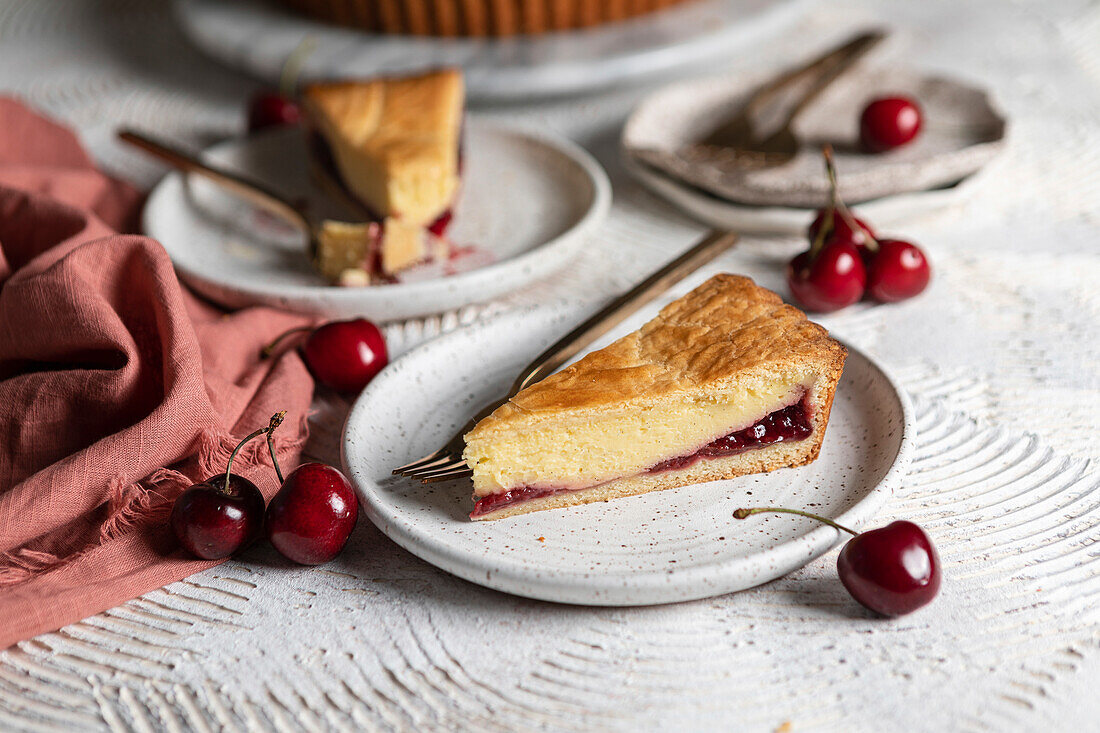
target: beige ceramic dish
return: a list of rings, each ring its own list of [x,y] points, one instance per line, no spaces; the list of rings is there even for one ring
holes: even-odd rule
[[[828,191],[820,150],[823,143],[831,143],[836,150],[841,194],[851,204],[900,194],[924,191],[954,184],[981,169],[1004,148],[1007,122],[984,90],[960,81],[896,70],[856,69],[835,83],[797,121],[794,128],[803,145],[795,159],[786,165],[760,170],[747,170],[730,157],[695,149],[692,145],[733,114],[768,75],[719,77],[674,84],[646,98],[627,121],[622,138],[624,154],[669,176],[729,202],[748,205],[811,208],[824,204]],[[886,154],[866,155],[858,149],[858,119],[863,106],[874,97],[901,93],[917,99],[923,110],[925,126],[915,142]]]

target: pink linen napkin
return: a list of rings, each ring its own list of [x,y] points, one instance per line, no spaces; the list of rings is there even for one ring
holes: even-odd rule
[[[181,288],[165,250],[150,238],[116,232],[133,230],[141,197],[133,187],[98,172],[74,135],[11,99],[0,98],[0,648],[112,607],[138,595],[217,564],[190,558],[180,549],[165,522],[173,501],[190,484],[222,471],[233,444],[283,409],[290,415],[276,436],[282,465],[293,468],[306,437],[305,418],[312,398],[312,379],[294,353],[277,360],[260,360],[261,346],[308,319],[260,307],[225,314]],[[254,481],[268,498],[278,489],[262,439],[257,439],[236,460],[233,470]]]

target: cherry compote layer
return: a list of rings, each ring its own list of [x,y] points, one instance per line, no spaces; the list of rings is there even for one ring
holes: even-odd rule
[[[719,438],[690,454],[666,460],[650,468],[646,473],[655,473],[686,468],[701,460],[730,456],[779,442],[794,442],[810,437],[812,426],[808,407],[804,397],[791,405],[771,413],[752,425]],[[563,488],[520,487],[477,499],[471,517],[479,517],[514,504],[568,492],[573,489]]]
[[[692,454],[669,459],[654,466],[647,472],[652,473],[686,468],[703,459],[730,456],[775,443],[803,440],[811,434],[812,428],[804,398],[787,407],[772,413],[749,427],[718,438]]]
[[[549,496],[570,492],[572,489],[560,488],[554,488],[520,487],[503,492],[488,495],[476,500],[474,510],[470,513],[471,518],[476,518],[515,504]]]

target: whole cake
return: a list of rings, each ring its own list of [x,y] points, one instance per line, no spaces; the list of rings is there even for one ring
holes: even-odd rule
[[[506,36],[518,34],[537,34],[596,26],[652,12],[688,1],[684,0],[278,0],[283,4],[301,13],[335,24],[381,33],[451,37],[458,36]]]

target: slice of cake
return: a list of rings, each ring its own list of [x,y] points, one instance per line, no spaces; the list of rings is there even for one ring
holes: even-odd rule
[[[464,88],[460,71],[446,70],[408,77],[322,83],[308,85],[302,92],[303,105],[312,135],[313,152],[319,164],[330,168],[345,189],[380,220],[390,217],[427,227],[448,214],[459,187],[459,148],[463,118]]]
[[[350,197],[369,213],[374,223],[358,224],[327,221],[322,228],[313,261],[321,274],[335,284],[354,286],[391,282],[398,273],[415,265],[449,257],[451,248],[444,235],[459,185],[459,154],[464,98],[462,74],[452,69],[409,77],[320,83],[305,87],[302,97],[310,132],[312,164],[324,172],[319,178],[335,196]]]
[[[720,274],[665,308],[645,326],[519,393],[467,433],[464,457],[473,472],[475,519],[492,519],[801,465],[817,459],[847,350],[798,310],[745,277]]]

